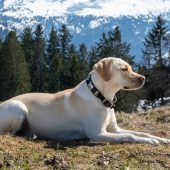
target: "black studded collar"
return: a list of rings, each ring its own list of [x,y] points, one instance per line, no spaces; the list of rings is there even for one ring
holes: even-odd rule
[[[117,98],[118,97],[114,96],[113,100],[108,99],[104,97],[102,93],[97,89],[93,82],[91,78],[91,74],[90,73],[86,80],[87,85],[89,89],[95,97],[96,97],[101,100],[102,103],[105,107],[113,109],[112,108],[114,107],[117,100]]]

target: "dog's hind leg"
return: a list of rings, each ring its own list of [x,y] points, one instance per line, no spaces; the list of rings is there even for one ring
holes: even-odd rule
[[[1,104],[0,107],[0,134],[9,133],[14,134],[18,132],[22,126],[24,119],[25,121],[26,114],[28,114],[28,110],[25,104],[19,101],[15,100],[11,100]]]

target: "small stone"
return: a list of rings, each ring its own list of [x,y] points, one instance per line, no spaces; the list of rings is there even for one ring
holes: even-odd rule
[[[170,123],[170,117],[166,117],[164,120],[164,122],[169,123]]]
[[[108,165],[109,163],[109,161],[104,161],[104,165]]]

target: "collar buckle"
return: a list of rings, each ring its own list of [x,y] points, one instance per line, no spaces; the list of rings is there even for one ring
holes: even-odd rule
[[[109,108],[113,108],[114,104],[108,99],[104,99],[102,102],[105,107]]]

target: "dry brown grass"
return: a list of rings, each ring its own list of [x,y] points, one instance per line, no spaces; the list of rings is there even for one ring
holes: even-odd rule
[[[148,169],[158,170],[165,169],[170,169],[170,145],[160,145],[156,146],[144,144],[115,144],[95,143],[91,143],[87,141],[83,141],[66,143],[59,143],[55,141],[41,141],[23,138],[24,137],[13,137],[9,135],[0,136],[0,169],[59,169],[71,169],[84,170],[103,169],[114,170],[118,169],[125,170],[130,169],[134,170],[139,169],[143,170]],[[160,109],[151,110],[141,114],[127,114],[121,113],[117,114],[118,121],[121,127],[123,127],[127,129],[138,130],[151,133],[157,135],[168,138],[170,138],[170,107],[158,108]]]

